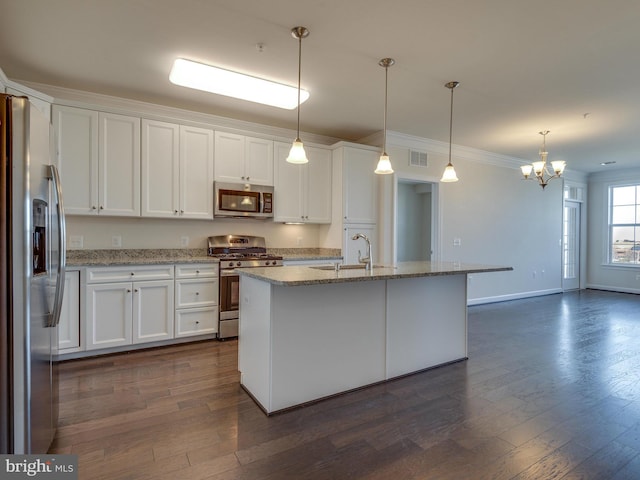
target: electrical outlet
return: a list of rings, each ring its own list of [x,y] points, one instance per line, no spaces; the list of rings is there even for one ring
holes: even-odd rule
[[[454,238],[453,241],[453,246],[461,246],[461,238]]]
[[[303,237],[297,237],[296,245],[299,247],[302,246],[303,241]]]
[[[533,270],[532,273],[532,277],[534,280],[537,276],[537,274],[536,270]]]
[[[182,236],[180,239],[180,243],[181,247],[188,247],[189,243],[189,237],[187,236]]]
[[[121,247],[122,245],[122,237],[119,235],[113,235],[111,245],[112,243],[112,247]]]
[[[636,276],[636,281],[640,281],[640,274],[639,274],[637,275]]]
[[[83,248],[83,236],[79,235],[70,235],[68,241],[68,247],[71,248]]]

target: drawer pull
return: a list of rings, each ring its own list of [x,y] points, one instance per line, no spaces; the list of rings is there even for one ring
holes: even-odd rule
[[[199,292],[195,292],[195,295],[199,295]]]

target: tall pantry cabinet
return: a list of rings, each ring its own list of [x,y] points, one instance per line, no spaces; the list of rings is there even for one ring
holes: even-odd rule
[[[376,253],[379,246],[377,235],[378,183],[378,175],[374,174],[379,155],[379,150],[366,146],[351,144],[345,142],[338,145],[333,151],[334,168],[340,169],[342,184],[342,200],[341,204],[342,212],[342,250],[344,263],[349,264],[358,263],[358,251],[362,251],[362,256],[366,256],[366,243],[363,239],[351,240],[356,233],[363,233],[369,238],[372,244],[374,263],[378,257]]]

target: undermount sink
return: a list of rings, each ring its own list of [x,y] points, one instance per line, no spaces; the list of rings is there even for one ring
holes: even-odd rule
[[[365,270],[365,264],[345,264],[343,265],[339,265],[339,270],[349,270],[360,269]],[[332,271],[336,270],[336,267],[332,265],[325,265],[321,266],[313,266],[309,268],[317,269],[321,270]],[[391,268],[383,265],[373,265],[373,269],[380,268]]]

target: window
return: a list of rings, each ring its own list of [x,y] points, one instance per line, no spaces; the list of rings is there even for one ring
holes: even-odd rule
[[[627,185],[625,186],[611,186],[609,192],[609,260],[611,264],[632,265],[640,265],[640,185]]]

